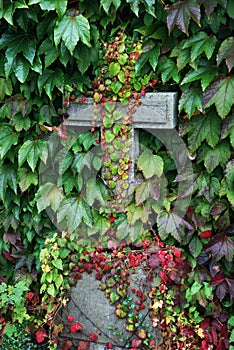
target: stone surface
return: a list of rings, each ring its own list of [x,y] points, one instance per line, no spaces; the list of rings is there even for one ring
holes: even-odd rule
[[[90,350],[106,350],[106,342],[110,342],[114,345],[113,349],[118,350],[125,349],[125,342],[132,337],[132,333],[127,332],[125,329],[125,325],[126,319],[120,319],[115,316],[115,306],[109,304],[109,299],[106,297],[104,292],[99,289],[100,281],[95,279],[95,274],[88,274],[84,273],[82,279],[78,281],[77,285],[70,290],[68,298],[70,300],[57,317],[55,321],[57,323],[61,323],[61,319],[65,326],[63,333],[60,335],[59,348],[61,350],[62,348],[62,343],[64,339],[71,339],[77,347],[79,340],[89,340],[89,334],[94,333],[98,333],[98,340],[94,343],[90,343]],[[147,290],[147,280],[143,269],[139,268],[137,272],[130,276],[131,288]],[[146,308],[141,311],[142,315],[141,322],[150,325],[149,331],[155,336],[155,339],[159,345],[161,341],[160,330],[151,327],[152,322],[148,314],[148,309]],[[74,322],[80,322],[83,327],[82,332],[71,333],[69,330],[70,324],[67,319],[68,314],[74,316]],[[121,341],[121,336],[108,329],[111,324],[123,333],[124,341]],[[133,304],[136,300],[136,295],[131,293]],[[149,299],[146,304],[151,303]]]
[[[141,103],[133,117],[134,120],[133,123],[134,128],[161,129],[172,129],[176,126],[177,112],[177,93],[171,92],[161,92],[159,93],[148,93],[143,97],[141,99]],[[81,104],[73,103],[70,104],[68,113],[69,117],[65,122],[66,125],[77,126],[92,126],[94,120],[97,116],[97,125],[101,126],[101,118],[100,114],[94,117],[94,104],[92,98],[87,98],[85,103]],[[118,108],[127,110],[125,107],[121,107],[120,102]]]

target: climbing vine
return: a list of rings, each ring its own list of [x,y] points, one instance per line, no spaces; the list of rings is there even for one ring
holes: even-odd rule
[[[155,347],[154,338],[138,320],[145,296],[150,299],[152,324],[160,325],[165,347],[171,346],[207,349],[233,349],[233,269],[233,218],[234,188],[233,137],[234,133],[233,110],[234,92],[233,69],[233,6],[231,0],[137,1],[56,0],[0,1],[0,173],[0,248],[1,254],[0,299],[1,349],[45,347],[56,348],[56,342],[64,326],[55,323],[56,316],[65,305],[67,291],[86,271],[95,270],[104,292],[116,308],[117,317],[125,313],[129,336],[127,345],[132,348]],[[125,212],[107,208],[120,183],[119,193],[125,195],[126,180],[130,175],[131,165],[127,156],[131,119],[146,92],[174,91],[178,93],[178,133],[187,147],[190,160],[193,165],[193,173],[177,172],[176,165],[162,141],[145,131],[140,131],[140,143],[145,147],[136,164],[137,183]],[[103,128],[100,132],[94,120],[93,129],[78,135],[68,135],[63,123],[69,116],[69,109],[72,103],[83,103],[92,97],[100,110]],[[121,285],[120,278],[135,270],[141,263],[149,279],[149,290],[131,292],[138,302],[133,309],[136,315],[131,315],[130,286]],[[173,210],[179,197],[178,186],[189,179],[191,183],[192,196],[180,226],[167,227],[173,218]],[[79,321],[70,319],[73,331],[84,332]],[[95,334],[90,334],[89,340],[79,345],[81,349],[89,346],[88,341],[97,341]],[[111,278],[109,266],[110,260],[115,266],[115,273]],[[118,111],[119,104],[126,104],[126,113]],[[94,147],[101,145],[100,154],[95,154]],[[181,270],[179,260],[187,272],[186,277]],[[99,157],[104,150],[107,156],[105,160]],[[101,248],[94,247],[98,237]],[[105,171],[101,170],[101,159],[105,164]],[[21,345],[17,337],[18,333],[22,334]],[[117,163],[117,157],[121,158],[123,164]],[[98,175],[94,180],[92,168]],[[97,262],[98,257],[106,263]],[[111,348],[111,342],[105,346]]]

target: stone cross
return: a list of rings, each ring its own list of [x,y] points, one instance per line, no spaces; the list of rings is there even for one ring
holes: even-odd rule
[[[136,111],[133,115],[133,122],[131,125],[131,144],[129,152],[129,155],[131,159],[131,166],[130,164],[128,183],[134,183],[134,167],[136,158],[139,156],[139,138],[138,129],[160,130],[161,129],[172,129],[176,126],[177,114],[177,92],[159,92],[157,93],[146,93],[146,95],[140,99],[141,103],[140,105],[136,107]],[[85,103],[71,103],[68,111],[69,117],[65,122],[66,126],[91,128],[93,127],[94,117],[94,102],[92,98],[87,98]],[[101,115],[95,115],[95,125],[100,127],[102,124],[102,119]]]

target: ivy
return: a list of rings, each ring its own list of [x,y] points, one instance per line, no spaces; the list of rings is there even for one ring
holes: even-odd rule
[[[53,350],[54,343],[47,336],[53,326],[45,315],[55,315],[59,291],[69,290],[70,277],[80,273],[81,264],[76,266],[78,272],[71,269],[76,258],[88,263],[89,247],[85,256],[83,245],[88,242],[103,245],[103,252],[91,251],[95,256],[113,254],[116,262],[123,253],[131,267],[146,257],[144,248],[138,256],[139,246],[130,245],[137,241],[148,238],[153,243],[160,239],[167,248],[168,262],[155,247],[147,264],[149,270],[159,268],[159,261],[166,264],[170,261],[169,246],[177,245],[192,266],[190,272],[177,270],[165,272],[167,276],[154,276],[154,283],[161,288],[167,284],[166,299],[163,291],[154,291],[151,314],[157,312],[162,312],[164,338],[169,341],[166,346],[177,349],[190,346],[191,339],[174,341],[175,330],[190,315],[189,322],[199,325],[192,348],[231,349],[233,340],[233,237],[234,177],[233,151],[234,139],[233,106],[234,100],[233,61],[233,8],[231,0],[186,0],[182,1],[120,0],[80,0],[18,0],[0,2],[0,205],[1,301],[0,320],[4,341],[0,339],[0,347],[11,348],[17,334],[18,325],[30,331],[31,340]],[[146,148],[136,160],[135,174],[137,183],[128,189],[131,195],[124,212],[119,212],[110,205],[116,184],[122,179],[121,186],[126,186],[126,173],[117,165],[123,145],[120,141],[120,134],[128,134],[130,129],[119,127],[124,116],[119,114],[114,102],[121,99],[126,102],[131,96],[136,108],[140,96],[148,92],[178,91],[178,124],[176,128],[188,151],[178,156],[181,167],[179,175],[174,161],[165,146],[157,138],[140,129],[140,139]],[[92,130],[70,137],[61,123],[69,117],[71,103],[84,103],[89,96],[104,104],[103,131],[94,125]],[[130,316],[126,324],[131,331],[133,321],[137,323],[126,305],[118,306],[122,298],[127,298],[125,290],[110,285],[109,301],[116,306],[116,315],[120,317]],[[128,345],[134,348],[150,348],[151,339],[145,329],[140,327]],[[102,155],[93,151],[105,139],[110,159],[105,164],[108,169],[104,177],[101,169],[103,165]],[[174,211],[177,202],[182,206],[188,192],[192,197],[182,219],[179,210]],[[193,174],[189,173],[183,166],[187,157],[193,165]],[[54,233],[58,232],[49,252],[43,250]],[[179,187],[189,180],[191,184],[180,197]],[[128,242],[128,246],[115,252],[117,241]],[[33,345],[27,339],[28,333],[22,346],[17,342],[17,349]],[[72,235],[78,236],[80,247],[70,239]],[[121,166],[127,169],[130,163],[127,157]],[[124,41],[117,43],[121,32],[125,34]],[[90,344],[84,341],[80,346],[86,347]],[[180,305],[186,305],[181,315]],[[102,81],[107,82],[103,91]],[[45,255],[51,253],[51,261]],[[110,57],[117,52],[119,57]],[[55,337],[60,332],[55,328]],[[54,143],[53,135],[59,140]],[[104,56],[111,61],[103,61]]]

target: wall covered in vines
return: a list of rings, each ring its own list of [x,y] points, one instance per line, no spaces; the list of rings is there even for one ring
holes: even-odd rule
[[[83,250],[74,244],[78,234],[80,247],[98,241],[109,252],[116,248],[116,241],[138,244],[137,249],[145,250],[148,245],[137,243],[135,233],[144,242],[160,242],[166,247],[178,247],[190,266],[189,279],[185,300],[199,310],[209,334],[191,349],[234,349],[234,316],[233,312],[234,290],[233,266],[234,244],[233,208],[234,204],[234,162],[233,157],[234,135],[234,58],[234,11],[232,0],[184,0],[180,1],[146,0],[0,0],[0,253],[1,272],[0,281],[1,335],[5,332],[4,349],[12,349],[12,342],[6,343],[20,330],[29,332],[33,342],[24,349],[36,348],[34,340],[43,344],[47,342],[47,330],[42,321],[51,299],[56,298],[71,282],[68,275],[73,262],[72,249],[84,259]],[[139,186],[135,189],[125,211],[114,211],[104,204],[110,200],[110,193],[105,188],[114,189],[116,171],[123,182],[127,179],[124,168],[130,159],[123,160],[123,169],[119,170],[106,160],[107,174],[104,180],[101,175],[94,179],[90,175],[91,164],[98,173],[101,167],[100,159],[89,151],[100,142],[100,130],[94,126],[91,131],[85,131],[68,139],[62,122],[69,118],[69,105],[73,102],[85,102],[86,97],[94,97],[95,101],[107,103],[103,121],[106,142],[112,143],[112,135],[128,133],[127,129],[111,130],[112,103],[134,97],[135,103],[148,92],[178,92],[178,122],[176,132],[188,151],[186,155],[192,166],[188,172],[181,166],[179,173],[162,137],[140,130],[140,143],[145,147],[137,162]],[[183,197],[190,196],[179,225],[170,223],[178,220],[173,211],[180,198],[179,185],[187,181],[190,185]],[[54,149],[58,144],[66,145],[62,160],[57,168],[54,162]],[[52,167],[59,175],[59,183],[54,183],[55,177],[50,177]],[[54,243],[57,236],[57,246],[48,252],[47,247]],[[158,261],[151,260],[149,268],[158,267]],[[131,267],[137,255],[128,255]],[[51,260],[55,273],[49,277]],[[92,260],[93,243],[88,250]],[[95,206],[97,200],[101,202],[101,207]],[[83,182],[89,185],[83,191]],[[49,142],[55,134],[56,141]],[[112,163],[118,160],[112,155]],[[109,155],[114,152],[109,146]],[[30,342],[25,334],[26,344]],[[129,84],[125,84],[127,76]]]

